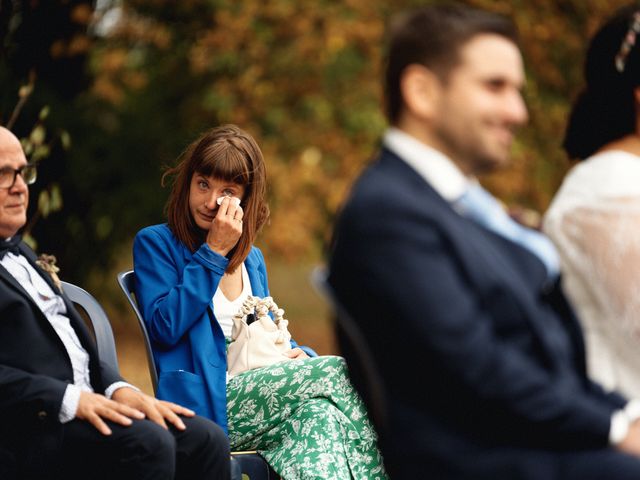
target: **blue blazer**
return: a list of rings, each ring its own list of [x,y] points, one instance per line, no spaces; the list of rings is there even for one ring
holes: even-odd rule
[[[142,229],[135,238],[133,249],[134,268],[136,275],[136,296],[149,333],[159,378],[157,392],[157,398],[171,401],[190,408],[200,415],[211,419],[227,431],[226,402],[226,373],[227,367],[225,338],[212,309],[212,299],[228,264],[228,259],[214,252],[205,244],[193,253],[174,236],[166,223]],[[245,260],[253,295],[263,297],[269,295],[265,262],[260,250],[254,246]],[[301,347],[310,355],[316,354],[307,347]],[[292,340],[292,347],[298,347],[297,343]]]
[[[385,150],[357,181],[337,223],[330,261],[329,281],[342,303],[360,326],[370,344],[383,379],[389,408],[388,435],[380,441],[391,478],[411,477],[448,479],[521,478],[548,480],[561,477],[561,468],[552,452],[607,448],[611,414],[626,403],[617,393],[608,393],[586,377],[583,340],[577,320],[557,285],[546,286],[544,265],[530,252],[457,214],[422,177],[391,151]]]

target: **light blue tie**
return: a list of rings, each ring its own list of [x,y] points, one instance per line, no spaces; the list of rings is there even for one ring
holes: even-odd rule
[[[558,276],[560,269],[560,262],[558,254],[553,244],[548,237],[538,231],[523,226],[513,220],[507,213],[501,204],[487,191],[478,184],[472,184],[459,200],[454,203],[456,209],[464,216],[473,220],[500,235],[526,248],[536,255],[544,264],[547,270],[548,279],[554,279]]]

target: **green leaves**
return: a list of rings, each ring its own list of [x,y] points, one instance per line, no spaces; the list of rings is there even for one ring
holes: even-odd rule
[[[47,218],[50,214],[61,210],[63,206],[63,201],[60,187],[58,183],[51,183],[46,189],[41,191],[38,197],[38,210],[43,218]]]

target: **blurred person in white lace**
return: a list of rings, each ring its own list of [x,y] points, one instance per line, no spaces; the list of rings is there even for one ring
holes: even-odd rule
[[[640,223],[640,125],[638,115],[640,102],[640,5],[635,3],[617,11],[609,21],[596,33],[589,46],[584,69],[585,87],[574,105],[570,115],[563,146],[570,158],[581,160],[569,171],[544,218],[543,228],[555,243],[561,256],[564,289],[580,315],[585,335],[589,375],[607,388],[620,391],[631,397],[640,397]]]

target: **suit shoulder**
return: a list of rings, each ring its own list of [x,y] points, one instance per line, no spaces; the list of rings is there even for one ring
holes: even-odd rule
[[[422,214],[430,214],[430,209],[424,209],[424,203],[434,199],[433,191],[426,181],[422,178],[408,165],[402,160],[389,154],[382,154],[379,158],[366,168],[354,183],[343,209],[346,216],[355,215],[369,218],[373,215],[382,218],[388,215],[397,216],[399,210],[406,213],[415,210],[420,210]]]

